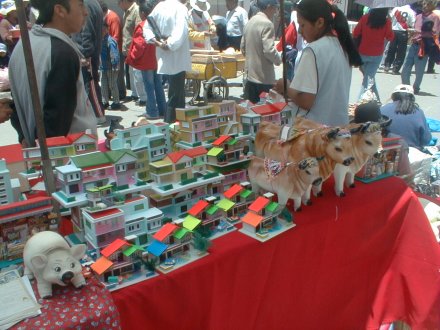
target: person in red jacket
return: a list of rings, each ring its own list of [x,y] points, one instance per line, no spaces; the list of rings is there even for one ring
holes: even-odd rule
[[[391,20],[387,17],[388,13],[388,8],[378,8],[376,9],[371,9],[369,13],[361,17],[353,32],[353,38],[361,38],[359,50],[363,63],[361,70],[364,76],[359,96],[359,100],[367,89],[371,88],[372,92],[376,95],[377,101],[380,102],[380,99],[377,87],[375,81],[375,75],[380,65],[384,51],[385,40],[393,41],[394,37],[394,34],[391,27]]]
[[[145,89],[147,95],[146,114],[146,119],[157,119],[164,116],[166,105],[165,94],[162,85],[162,76],[157,73],[156,45],[147,43],[143,36],[143,31],[144,25],[148,24],[146,19],[153,9],[149,2],[144,2],[139,5],[139,11],[142,21],[135,28],[131,45],[127,54],[126,63],[134,68],[141,70]]]

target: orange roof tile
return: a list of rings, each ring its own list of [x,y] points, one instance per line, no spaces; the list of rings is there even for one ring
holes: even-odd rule
[[[106,256],[104,257],[109,257],[118,250],[122,247],[126,245],[130,245],[124,240],[119,238],[117,239],[111,243],[101,251],[101,255]]]
[[[205,207],[209,205],[210,204],[206,201],[204,200],[200,200],[187,212],[191,215],[195,217],[197,215],[205,209]]]
[[[4,158],[6,160],[6,164],[11,164],[16,163],[23,162],[23,157],[22,148],[21,144],[11,144],[13,145],[1,146],[0,149],[0,158]]]
[[[212,141],[212,145],[216,146],[220,146],[222,144],[230,138],[232,137],[228,135],[223,135],[221,136],[213,142]]]
[[[192,158],[202,155],[206,154],[208,152],[207,149],[202,146],[199,146],[197,147],[185,150],[182,150],[186,156],[188,156]]]
[[[262,210],[270,201],[270,200],[264,197],[260,196],[249,206],[249,210],[256,212],[258,212]]]
[[[71,141],[69,141],[69,139],[64,136],[60,136],[56,137],[51,137],[46,139],[47,146],[50,147],[60,146],[67,145],[71,145]]]
[[[66,136],[71,142],[72,143],[79,139],[81,137],[85,135],[86,135],[95,140],[97,140],[97,137],[95,135],[91,134],[87,134],[84,132],[81,132],[77,133],[73,133]]]
[[[258,227],[256,226],[259,225],[264,218],[264,217],[252,212],[249,212],[241,219],[243,223],[246,223],[254,227]]]
[[[235,184],[226,191],[223,194],[226,198],[230,199],[240,192],[240,191],[244,189],[241,185],[237,184]]]
[[[161,229],[153,235],[153,238],[157,240],[162,242],[163,240],[171,234],[172,234],[175,229],[178,228],[177,225],[176,225],[172,223],[166,223]]]
[[[93,271],[100,275],[102,274],[107,270],[113,265],[113,262],[104,257],[102,257],[100,258],[90,266]]]
[[[257,114],[264,115],[268,115],[281,112],[280,111],[280,109],[272,104],[266,104],[262,105],[259,105],[251,107],[251,110]]]
[[[182,151],[178,151],[170,153],[166,156],[174,163],[175,163],[182,158],[185,154],[184,150],[180,150]]]

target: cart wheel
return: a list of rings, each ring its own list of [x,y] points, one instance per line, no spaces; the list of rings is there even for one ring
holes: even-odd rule
[[[229,88],[226,80],[219,76],[214,76],[204,83],[204,98],[206,102],[220,102],[224,99],[227,99],[229,95]]]

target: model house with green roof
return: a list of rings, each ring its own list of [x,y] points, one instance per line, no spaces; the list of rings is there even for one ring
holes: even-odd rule
[[[158,258],[160,264],[167,259],[175,257],[179,254],[184,253],[190,250],[190,245],[192,237],[192,231],[182,226],[180,226],[174,223],[168,222],[153,236],[153,242],[147,247],[147,251],[151,257]],[[187,223],[192,228],[197,221],[192,220]]]
[[[254,197],[254,193],[252,192],[250,183],[245,181],[238,184],[234,184],[227,190],[223,193],[224,197],[234,202],[233,216],[238,216],[244,212],[252,202]]]
[[[65,136],[47,138],[46,142],[50,159],[53,167],[65,165],[71,156],[79,155],[92,152],[97,150],[97,137],[88,131],[81,133],[76,133]],[[38,140],[36,140],[37,146],[29,148],[23,148],[23,158],[27,170],[25,174],[29,175],[30,177],[39,175],[41,168],[41,151]]]
[[[149,167],[149,163],[163,159],[167,153],[168,153],[172,150],[170,137],[170,129],[168,124],[160,122],[162,123],[149,123],[144,125],[122,129],[116,129],[114,138],[110,142],[110,146],[111,150],[118,150],[126,148],[134,152],[138,156],[137,171],[137,175],[139,180],[148,181],[150,178]]]
[[[100,251],[100,257],[91,265],[91,269],[97,274],[100,279],[110,290],[122,287],[121,283],[125,285],[131,280],[133,273],[140,271],[142,266],[142,262],[141,260],[144,250],[141,246],[134,245],[122,239],[117,238]],[[145,280],[145,275],[141,278]],[[136,283],[128,283],[128,285]]]
[[[241,219],[243,224],[242,231],[257,235],[263,238],[267,237],[270,230],[275,225],[278,220],[276,216],[278,212],[279,208],[278,203],[274,202],[267,198],[262,196],[258,196],[253,203],[248,206],[248,211]]]

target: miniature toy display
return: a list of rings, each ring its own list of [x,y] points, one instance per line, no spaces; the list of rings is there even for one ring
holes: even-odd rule
[[[271,194],[266,197],[260,196],[249,206],[248,211],[242,218],[243,227],[239,231],[249,236],[262,242],[269,240],[285,231],[294,227],[296,225],[291,221],[287,221],[276,216],[280,214],[279,208],[280,208],[279,204],[268,199],[274,195]]]
[[[86,245],[75,245],[70,247],[63,237],[56,233],[49,231],[43,231],[32,236],[26,243],[23,254],[25,269],[25,274],[31,279],[35,278],[37,281],[38,292],[42,298],[47,298],[52,296],[52,284],[56,284],[65,286],[71,283],[77,288],[83,287],[86,283],[82,273],[82,268],[79,260],[84,256],[86,249]]]
[[[288,199],[293,199],[295,211],[299,211],[301,207],[301,199],[310,200],[310,187],[313,185],[319,185],[322,181],[322,177],[320,176],[318,160],[310,157],[300,161],[299,163],[274,161],[269,159],[262,159],[254,156],[248,169],[250,179],[253,191],[257,194],[261,188],[276,193],[278,197],[279,213],[285,220],[289,222],[294,221],[292,216],[286,207]]]
[[[396,175],[399,164],[400,159],[401,143],[401,138],[397,137],[398,138],[382,138],[382,148],[380,152],[369,158],[365,165],[363,167],[356,175],[356,179],[362,182],[368,183],[391,176]]]
[[[104,248],[100,251],[101,257],[96,260],[90,267],[99,277],[99,278],[106,286],[111,291],[116,290],[139,282],[153,277],[158,274],[154,270],[154,265],[150,266],[144,259],[143,254],[146,251],[142,247],[132,244],[130,244],[125,240],[118,238]]]
[[[319,163],[319,169],[322,179],[326,180],[333,172],[334,167],[337,162],[346,166],[350,165],[354,161],[350,130],[322,126],[310,129],[306,127],[302,127],[299,119],[295,124],[294,129],[290,130],[292,136],[287,137],[286,141],[280,141],[282,127],[269,123],[261,123],[260,128],[256,136],[255,143],[255,152],[258,157],[271,159],[284,162],[292,162],[297,163],[305,158],[312,157],[323,158]],[[321,184],[313,187],[313,191],[315,195],[321,194]],[[311,200],[306,200],[305,203],[309,204]],[[307,121],[305,118],[301,120]],[[317,124],[312,122],[314,126]]]

